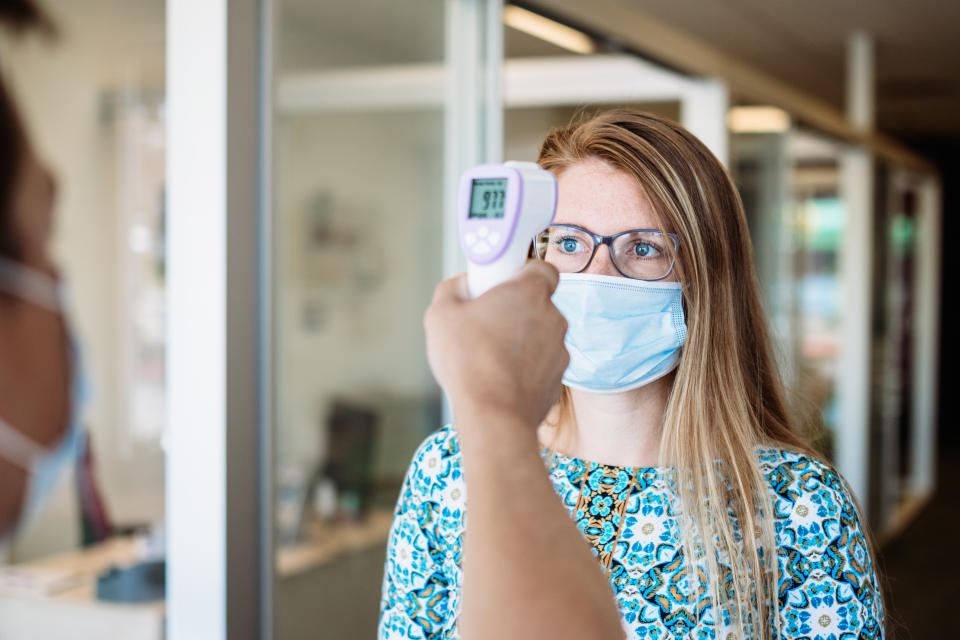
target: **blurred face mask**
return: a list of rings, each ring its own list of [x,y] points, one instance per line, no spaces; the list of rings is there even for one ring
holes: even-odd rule
[[[594,393],[617,393],[641,387],[667,374],[677,366],[687,332],[682,305],[682,290],[679,282],[652,282],[620,277],[579,273],[562,273],[552,300],[569,323],[565,343],[571,361],[563,377],[564,384],[573,388]]]
[[[29,519],[49,494],[63,470],[78,460],[84,440],[80,422],[80,410],[84,403],[87,391],[78,345],[69,328],[69,323],[63,318],[67,329],[72,358],[68,423],[59,442],[50,449],[42,447],[0,417],[0,455],[25,470],[28,475],[26,488],[18,523],[14,524],[13,530]],[[46,274],[0,256],[0,291],[64,316],[63,288],[58,282]]]

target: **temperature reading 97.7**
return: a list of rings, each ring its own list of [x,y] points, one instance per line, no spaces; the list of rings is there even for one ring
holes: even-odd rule
[[[496,209],[500,209],[503,207],[505,199],[505,190],[501,190],[497,191],[487,191],[483,193],[483,197],[484,201],[483,206],[484,210],[488,210],[491,206]]]
[[[488,178],[486,179],[474,179],[472,183],[469,218],[503,218],[505,211],[507,184],[507,178]]]

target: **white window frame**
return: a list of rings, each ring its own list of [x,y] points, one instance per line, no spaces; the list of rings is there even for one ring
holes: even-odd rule
[[[168,394],[166,477],[167,549],[167,631],[169,639],[238,640],[270,637],[272,580],[271,433],[264,419],[268,396],[264,389],[269,367],[267,295],[263,230],[268,230],[269,115],[272,102],[269,38],[272,4],[269,0],[167,0],[168,349],[167,354]]]

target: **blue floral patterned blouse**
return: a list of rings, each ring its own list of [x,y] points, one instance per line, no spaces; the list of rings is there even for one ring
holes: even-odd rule
[[[718,623],[704,583],[693,585],[679,543],[678,525],[670,509],[670,492],[664,469],[615,467],[558,455],[550,462],[549,475],[558,494],[606,572],[618,606],[626,636],[631,639],[664,640],[677,638],[729,640],[737,637],[722,615]],[[769,482],[775,507],[779,570],[778,577],[782,637],[815,640],[861,640],[883,638],[883,610],[877,580],[852,500],[837,474],[821,461],[793,452],[769,449],[759,450],[758,461]],[[388,544],[380,607],[379,634],[380,639],[459,638],[457,627],[463,582],[462,561],[466,495],[461,456],[455,430],[448,425],[428,437],[416,451],[399,496]]]

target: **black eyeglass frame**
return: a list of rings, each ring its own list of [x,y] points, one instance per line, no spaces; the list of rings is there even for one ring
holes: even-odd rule
[[[670,276],[674,268],[676,259],[675,255],[679,250],[679,240],[678,235],[656,229],[630,229],[607,236],[600,235],[578,225],[566,224],[551,224],[544,231],[558,227],[574,229],[585,233],[593,239],[593,246],[591,254],[584,267],[574,273],[581,273],[589,267],[596,254],[597,248],[601,245],[606,245],[613,265],[621,275],[628,278],[651,282],[662,280]],[[674,246],[674,254],[671,258],[670,268],[663,276],[651,279],[638,278],[624,273],[617,262],[612,246],[615,239],[624,235],[637,232],[656,233],[670,238]],[[537,238],[534,238],[534,252],[540,260],[545,260],[545,257],[539,255]]]

